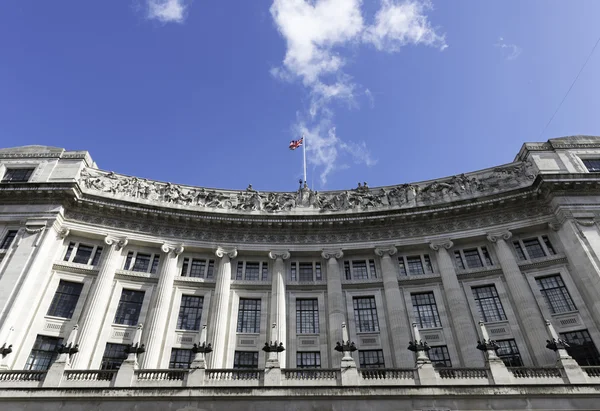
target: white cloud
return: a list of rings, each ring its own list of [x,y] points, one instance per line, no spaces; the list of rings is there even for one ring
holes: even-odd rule
[[[495,44],[495,47],[498,47],[504,51],[505,58],[508,60],[513,60],[515,59],[521,54],[522,50],[520,47],[514,44],[508,44],[504,41],[503,37],[499,37],[498,43]]]
[[[366,96],[369,103],[370,108],[374,108],[375,104],[375,102],[373,94],[369,88],[366,88],[364,92],[365,96]]]
[[[147,0],[147,17],[150,19],[155,19],[165,23],[173,22],[177,23],[181,23],[185,20],[187,7],[184,0]]]

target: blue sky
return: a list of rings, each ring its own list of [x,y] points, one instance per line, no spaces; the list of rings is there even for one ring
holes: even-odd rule
[[[354,188],[359,180],[372,186],[396,184],[452,175],[510,162],[524,141],[544,141],[552,137],[579,134],[600,135],[599,103],[600,87],[600,50],[596,50],[556,117],[540,135],[600,35],[600,0],[506,0],[496,1],[304,0],[151,0],[55,1],[7,0],[0,2],[0,147],[39,144],[89,151],[100,168],[169,182],[235,189],[245,188],[249,182],[259,190],[295,191],[302,173],[302,152],[288,150],[289,141],[307,134],[309,184],[318,190]]]

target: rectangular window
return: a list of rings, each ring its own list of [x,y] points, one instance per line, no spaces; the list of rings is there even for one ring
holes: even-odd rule
[[[209,260],[206,277],[207,279],[211,279],[214,278],[214,269],[215,261],[213,260]]]
[[[370,276],[373,278],[377,278],[377,274],[375,262],[374,260],[369,260],[369,266]]]
[[[74,242],[70,242],[64,257],[64,261],[70,261],[74,263],[82,264],[86,264],[97,265],[100,259],[102,251],[102,247],[96,246],[87,245],[79,243]]]
[[[236,273],[236,280],[242,280],[243,278],[243,261],[238,261]]]
[[[44,371],[49,369],[52,363],[58,355],[57,350],[64,340],[62,338],[38,335],[37,336],[30,354],[28,358],[24,370],[31,370]]]
[[[477,248],[473,249],[469,249],[463,250],[463,253],[465,258],[466,264],[468,268],[478,268],[483,267],[483,263],[479,254],[479,252]]]
[[[526,257],[522,248],[519,242],[518,241],[514,241],[513,244],[519,260],[526,260]]]
[[[239,302],[239,306],[237,328],[237,333],[260,333],[260,323],[261,301],[260,299],[250,299],[240,298]]]
[[[299,268],[298,273],[300,282],[309,282],[313,281],[313,264],[311,263],[300,262],[299,264]]]
[[[130,251],[128,253],[124,267],[124,270],[128,270],[138,272],[152,273],[153,274],[157,273],[158,268],[160,260],[160,256],[157,254],[148,254]]]
[[[409,275],[420,275],[425,274],[422,263],[421,256],[409,256],[411,257],[406,257]]]
[[[318,299],[296,299],[296,330],[297,334],[319,334],[319,316]]]
[[[507,319],[505,314],[495,286],[490,284],[489,286],[473,287],[472,289],[476,304],[479,316],[484,322],[503,321]]]
[[[425,264],[425,268],[426,272],[430,274],[433,273],[433,268],[429,255],[425,254],[427,255],[423,255],[423,257]]]
[[[559,274],[546,277],[537,278],[536,281],[545,300],[550,310],[553,314],[577,310],[564,283],[560,275]]]
[[[508,367],[519,367],[523,366],[523,364],[518,348],[514,339],[510,339],[508,340],[504,340],[496,341],[499,348],[496,351],[498,356],[504,363]]]
[[[259,279],[259,271],[260,263],[258,262],[246,262],[245,275],[245,279],[247,280],[254,281],[258,281]]]
[[[420,328],[429,328],[440,327],[441,324],[433,292],[426,292],[424,293],[419,293],[411,294],[411,297],[413,308],[414,317]]]
[[[172,369],[182,368],[183,369],[189,369],[194,358],[194,354],[191,349],[172,348],[171,355],[169,363],[169,368]]]
[[[142,272],[148,272],[148,271],[150,264],[151,259],[151,255],[147,254],[137,253],[133,267],[132,266],[131,271]]]
[[[12,244],[18,232],[18,230],[9,230],[2,241],[0,245],[0,249],[8,249]]]
[[[317,262],[316,264],[315,262],[315,277],[316,281],[320,281],[322,280],[321,263]]]
[[[320,368],[321,366],[320,356],[320,352],[297,352],[296,361],[296,368]]]
[[[120,324],[132,326],[137,325],[145,293],[144,291],[126,290],[124,289],[121,296],[114,321],[115,324]]]
[[[381,350],[359,350],[359,368],[385,368],[385,364],[384,360],[383,351]]]
[[[542,240],[543,240],[550,255],[555,255],[556,253],[556,252],[551,243],[548,237],[549,236],[542,236]]]
[[[105,349],[102,359],[101,364],[101,370],[115,370],[119,369],[124,360],[127,359],[128,354],[125,351],[128,346],[127,344],[123,344],[107,343]]]
[[[33,168],[7,168],[5,172],[1,182],[7,183],[24,182],[28,182],[35,169]]]
[[[457,268],[461,269],[465,269],[465,265],[463,261],[461,253],[457,250],[458,251],[454,251],[455,261]]]
[[[595,366],[600,365],[600,355],[587,330],[582,330],[573,332],[561,333],[560,338],[567,342],[570,346],[567,351],[577,362],[581,366]]]
[[[96,247],[93,258],[92,259],[91,265],[96,266],[99,264],[101,256],[103,249],[102,247]]]
[[[264,262],[262,263],[261,272],[261,280],[263,281],[267,281],[268,279],[268,263]]]
[[[352,263],[352,270],[353,278],[356,279],[368,279],[368,274],[366,261],[362,260],[356,261],[358,260],[353,260]]]
[[[351,277],[350,262],[348,261],[344,261],[344,265],[345,279],[347,280],[351,280],[352,276]]]
[[[406,268],[404,260],[404,257],[400,257],[398,258],[399,268],[400,274],[406,276],[407,274]]]
[[[600,159],[582,159],[582,160],[588,171],[589,172],[600,172]]]
[[[57,290],[54,296],[47,314],[48,316],[52,316],[71,319],[73,314],[82,290],[83,284],[81,283],[65,281],[66,280],[60,280]]]
[[[291,281],[297,281],[297,270],[296,263],[292,263],[291,265],[291,269],[290,274]]]
[[[487,266],[492,266],[494,265],[490,255],[487,249],[487,247],[481,247],[481,250],[485,260]]]
[[[182,296],[177,325],[177,329],[182,330],[199,330],[203,306],[203,297],[187,295],[182,295]]]
[[[189,270],[189,277],[203,278],[204,276],[206,265],[206,260],[191,259],[191,262]]]
[[[73,259],[72,262],[82,264],[88,264],[92,256],[92,255],[94,248],[93,246],[83,245],[84,244],[80,244],[77,248],[77,250]]]
[[[433,365],[439,367],[452,367],[452,365],[447,347],[448,346],[437,346],[435,347],[430,347],[430,350],[428,351],[428,355]]]
[[[379,331],[379,327],[376,307],[375,298],[373,297],[354,297],[353,300],[354,316],[357,326],[358,332],[375,332]]]
[[[528,254],[530,259],[545,257],[546,255],[540,242],[538,238],[523,240],[523,244]]]
[[[252,351],[235,351],[234,356],[234,362],[233,369],[249,368],[253,369],[258,368],[258,352]]]

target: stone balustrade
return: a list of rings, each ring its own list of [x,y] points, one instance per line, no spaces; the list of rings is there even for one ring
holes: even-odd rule
[[[298,368],[296,369],[288,369],[282,370],[283,377],[282,381],[282,385],[290,386],[303,385],[311,386],[309,385],[334,386],[341,385],[341,375],[339,369],[314,369]]]
[[[359,378],[362,385],[416,385],[418,377],[417,370],[415,369],[361,369],[359,372]]]
[[[559,368],[543,367],[509,367],[509,371],[519,384],[527,384],[532,383],[537,384],[560,383],[564,383],[563,375]]]
[[[600,366],[583,366],[585,367],[581,367],[586,374],[589,379],[597,379],[597,381],[600,381]]]
[[[187,369],[163,369],[149,370],[145,369],[136,371],[137,381],[184,381],[186,377],[189,372]]]
[[[106,381],[110,382],[114,380],[117,370],[66,370],[64,374],[65,380],[70,381]]]

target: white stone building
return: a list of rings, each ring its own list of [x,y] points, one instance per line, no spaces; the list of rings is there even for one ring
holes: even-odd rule
[[[31,407],[34,401],[44,402],[45,409],[74,409],[93,402],[95,409],[262,409],[279,409],[292,401],[296,409],[550,409],[595,408],[600,402],[600,229],[600,137],[577,136],[524,144],[513,163],[448,178],[372,189],[365,183],[348,191],[318,192],[302,187],[291,193],[210,189],[151,181],[100,170],[87,152],[31,145],[0,150],[0,399],[12,409]],[[204,344],[211,344],[212,353],[202,354]]]

